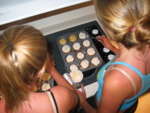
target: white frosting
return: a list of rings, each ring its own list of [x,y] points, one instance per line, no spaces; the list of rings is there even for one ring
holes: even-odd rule
[[[95,57],[91,59],[91,63],[96,66],[100,64],[100,60],[96,57]]]
[[[81,39],[85,39],[87,37],[86,34],[87,33],[81,32],[79,34],[79,38]]]
[[[69,45],[65,45],[62,47],[62,51],[65,53],[71,52],[70,51],[71,49]]]
[[[85,56],[83,52],[78,52],[77,55],[78,60],[79,59],[83,59]]]
[[[98,29],[93,29],[92,32],[93,34],[97,35],[98,33]]]
[[[95,54],[96,53],[94,49],[95,48],[88,48],[87,50],[87,54],[91,56]]]
[[[106,54],[107,53],[110,51],[108,48],[104,47],[103,50]]]
[[[75,83],[81,82],[83,78],[83,73],[81,71],[78,70],[70,72],[70,76]]]
[[[44,83],[42,86],[42,91],[45,91],[50,89],[50,87],[49,83]]]
[[[89,40],[84,40],[83,42],[83,46],[88,47],[89,47],[91,43],[90,42]]]
[[[113,59],[115,55],[111,54],[109,54],[108,57],[109,60]]]
[[[71,71],[79,70],[78,69],[77,65],[73,64],[72,65],[71,64],[69,68],[70,70]]]
[[[73,62],[74,61],[74,57],[71,55],[67,55],[66,60],[68,62]]]
[[[89,67],[89,61],[87,60],[83,60],[82,62],[81,60],[80,66],[85,69]]]
[[[80,43],[74,43],[73,46],[74,51],[75,50],[79,50],[81,47]]]

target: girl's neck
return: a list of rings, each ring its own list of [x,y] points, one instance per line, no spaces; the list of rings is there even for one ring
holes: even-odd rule
[[[120,51],[120,52],[118,56],[119,58],[126,59],[130,59],[139,60],[139,62],[146,62],[145,55],[140,51],[135,48],[127,49],[125,46],[120,43],[118,44]]]
[[[150,59],[149,61],[150,55],[150,48],[148,48],[147,52],[145,54],[135,48],[128,49],[123,45],[119,43],[118,46],[120,50],[120,52],[117,57],[116,60],[117,61],[122,61],[128,63],[133,66],[140,70],[140,68],[146,69],[145,70],[145,72],[143,73],[148,74],[150,73]]]

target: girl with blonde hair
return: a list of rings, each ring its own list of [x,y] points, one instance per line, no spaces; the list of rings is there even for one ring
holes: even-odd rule
[[[96,37],[102,44],[117,54],[112,60],[102,67],[97,75],[97,79],[99,86],[95,98],[96,107],[94,108],[87,103],[84,89],[82,86],[82,92],[78,92],[80,99],[80,106],[84,109],[86,113],[133,113],[136,109],[139,97],[147,91],[150,87],[150,41],[150,0],[96,0],[94,1],[97,14],[101,24],[107,36]],[[111,42],[115,42],[117,46],[112,45]]]
[[[47,48],[47,44],[45,39],[41,32],[33,27],[28,25],[18,25],[7,28],[0,36],[0,98],[0,113],[59,113],[57,112],[63,113],[67,113],[77,105],[78,101],[78,96],[76,92],[72,86],[62,77],[54,67],[54,63],[50,57],[48,57]],[[34,92],[33,89],[37,79],[42,76],[46,69],[54,78],[58,85],[53,87],[47,92]]]

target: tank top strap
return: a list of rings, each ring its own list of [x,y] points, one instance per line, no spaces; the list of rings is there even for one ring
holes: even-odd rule
[[[134,71],[139,75],[142,77],[143,75],[140,71],[131,65],[127,63],[123,62],[115,61],[117,62],[113,62],[108,65],[119,64],[120,64],[128,67]]]
[[[58,113],[58,109],[56,101],[52,92],[48,91],[46,91],[47,94],[49,98],[52,105],[52,107],[54,111],[54,113]]]

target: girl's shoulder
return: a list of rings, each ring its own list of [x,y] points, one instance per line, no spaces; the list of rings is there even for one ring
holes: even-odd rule
[[[50,89],[50,90],[53,94],[54,96],[59,110],[63,112],[60,113],[62,113],[65,112],[63,113],[69,112],[76,104],[76,100],[77,102],[76,98],[76,94],[73,92],[75,91],[73,91],[68,88],[64,86],[56,86]]]
[[[117,69],[112,69],[111,71],[107,71],[105,72],[104,81],[105,81],[104,84],[107,88],[107,90],[111,90],[112,92],[120,94],[119,93],[120,91],[120,93],[124,92],[124,95],[128,95],[128,96],[132,94],[134,92],[131,81],[129,79],[125,73],[123,73],[124,71],[123,72],[119,71],[119,68],[115,68]],[[129,74],[128,76],[130,76]]]
[[[71,91],[67,88],[63,86],[56,86],[51,88],[50,89],[50,90],[46,92],[34,92],[30,94],[29,101],[24,104],[23,103],[23,108],[22,113],[43,113],[44,110],[44,113],[56,113],[58,111],[62,113],[64,113],[69,112],[69,111],[73,106],[72,98],[73,98]],[[56,112],[53,112],[55,111],[56,111]]]

